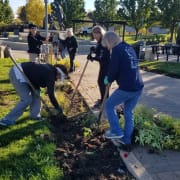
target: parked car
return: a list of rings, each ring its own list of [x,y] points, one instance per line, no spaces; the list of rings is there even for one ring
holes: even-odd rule
[[[94,27],[82,27],[79,32],[79,34],[85,35],[93,33],[92,32],[92,28]]]

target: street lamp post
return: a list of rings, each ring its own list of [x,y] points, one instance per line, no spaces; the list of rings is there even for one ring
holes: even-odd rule
[[[45,26],[46,38],[48,38],[48,0],[44,0],[45,6]],[[48,41],[46,44],[46,60],[48,63],[48,58],[49,50]]]
[[[46,33],[46,37],[48,37],[48,0],[44,0],[45,4],[45,27]]]

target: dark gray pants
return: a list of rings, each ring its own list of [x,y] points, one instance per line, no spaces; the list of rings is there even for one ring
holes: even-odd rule
[[[40,117],[41,105],[40,97],[36,95],[35,94],[27,83],[23,83],[19,81],[16,77],[13,69],[11,69],[9,75],[10,80],[14,87],[17,93],[20,97],[20,99],[18,103],[15,106],[4,118],[13,123],[21,116],[28,106],[30,106],[30,117],[33,118]],[[40,96],[40,90],[37,90],[37,92]]]

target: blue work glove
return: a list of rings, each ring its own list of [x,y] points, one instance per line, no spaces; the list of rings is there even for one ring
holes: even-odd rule
[[[108,76],[105,76],[104,81],[104,83],[106,86],[111,83],[108,81]]]

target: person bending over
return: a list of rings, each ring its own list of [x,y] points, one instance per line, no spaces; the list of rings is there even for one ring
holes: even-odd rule
[[[55,109],[57,114],[61,115],[63,112],[56,99],[54,93],[54,89],[55,81],[59,79],[64,80],[68,75],[66,67],[62,65],[53,65],[55,66],[48,64],[38,64],[34,62],[23,62],[25,63],[18,64],[19,68],[24,72],[25,76],[21,72],[17,67],[18,66],[15,66],[10,69],[9,76],[11,82],[20,98],[20,100],[15,106],[5,117],[1,119],[0,124],[0,125],[7,126],[15,124],[16,120],[21,116],[28,106],[30,106],[30,118],[33,119],[37,119],[37,120],[41,119],[41,114],[40,116],[41,109],[40,88],[43,87],[47,87],[47,92],[51,102]],[[27,81],[27,78],[31,84],[34,88],[35,90],[32,89]]]

